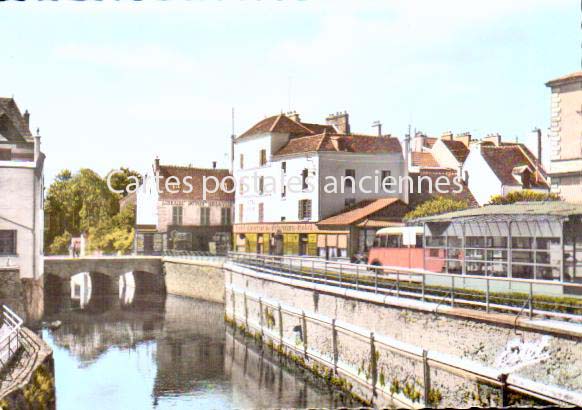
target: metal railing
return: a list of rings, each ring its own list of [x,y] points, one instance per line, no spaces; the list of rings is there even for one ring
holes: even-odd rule
[[[172,250],[167,250],[162,252],[162,256],[196,260],[208,260],[218,262],[225,262],[227,259],[227,253],[215,253],[200,251],[173,250]]]
[[[2,321],[0,327],[0,369],[3,369],[7,365],[14,355],[21,348],[21,331],[23,320],[7,306],[3,304],[2,309]]]
[[[498,277],[439,273],[416,269],[359,264],[331,261],[320,259],[308,259],[292,256],[283,256],[231,252],[227,255],[231,262],[250,267],[259,272],[320,284],[402,298],[414,299],[434,303],[438,306],[445,305],[483,310],[487,312],[499,311],[516,315],[516,319],[524,313],[529,317],[542,316],[565,320],[582,322],[582,298],[563,295],[560,288],[566,286],[582,293],[582,284],[560,282],[545,280],[534,280]]]

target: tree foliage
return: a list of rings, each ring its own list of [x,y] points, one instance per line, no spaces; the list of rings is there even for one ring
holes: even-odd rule
[[[560,195],[553,193],[548,193],[540,192],[529,190],[520,190],[511,192],[505,195],[495,195],[491,197],[489,204],[492,205],[497,205],[512,204],[518,202],[529,202],[552,201],[560,201],[561,199]]]
[[[124,252],[130,249],[129,237],[133,238],[134,212],[134,206],[121,213],[119,209],[119,200],[121,196],[109,190],[107,186],[106,180],[90,169],[83,169],[74,174],[65,169],[59,173],[47,191],[45,206],[45,252],[49,254],[66,253],[67,247],[71,237],[79,236],[82,232],[88,234],[89,248],[95,250]]]
[[[111,187],[117,191],[123,191],[122,196],[123,198],[129,194],[128,187],[136,183],[136,180],[139,181],[137,185],[140,185],[142,181],[141,175],[137,172],[127,168],[122,167],[117,170],[112,170],[108,175],[115,171],[118,171],[111,175],[110,181]]]
[[[454,199],[447,197],[441,196],[429,200],[419,205],[413,210],[407,213],[404,218],[405,220],[409,220],[444,213],[466,209],[470,206],[466,201]]]

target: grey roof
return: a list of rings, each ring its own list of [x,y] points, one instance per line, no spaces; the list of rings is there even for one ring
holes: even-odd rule
[[[445,222],[457,219],[476,218],[490,219],[500,217],[505,217],[521,219],[531,216],[550,216],[564,218],[574,215],[582,215],[582,204],[576,204],[559,201],[541,201],[537,202],[522,202],[506,205],[488,205],[477,208],[473,208],[430,216],[417,219],[411,222]]]

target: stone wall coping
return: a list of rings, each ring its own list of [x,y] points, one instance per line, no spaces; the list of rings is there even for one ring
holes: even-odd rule
[[[7,266],[0,266],[0,271],[15,271],[20,269],[21,268],[17,265],[9,265]]]
[[[224,263],[224,269],[250,276],[287,285],[360,300],[386,305],[433,313],[438,313],[465,319],[469,319],[530,330],[545,332],[565,336],[582,338],[582,324],[576,324],[569,322],[561,322],[554,320],[532,319],[532,320],[502,313],[488,313],[481,311],[444,305],[439,306],[435,303],[367,292],[351,289],[340,288],[336,286],[321,284],[264,273],[257,272],[249,268],[243,267],[231,262]]]
[[[204,259],[200,260],[196,259],[187,259],[176,257],[164,257],[160,260],[163,262],[182,264],[188,265],[205,266],[223,268],[225,262],[221,261],[204,260]]]

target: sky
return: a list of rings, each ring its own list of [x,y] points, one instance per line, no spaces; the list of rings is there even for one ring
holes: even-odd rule
[[[58,2],[0,2],[0,22],[3,34],[0,56],[0,96],[14,97],[20,108],[31,112],[31,129],[40,128],[46,160],[45,175],[49,183],[60,169],[91,168],[102,174],[121,166],[145,171],[159,155],[161,163],[210,167],[213,160],[227,168],[232,112],[235,108],[234,134],[240,134],[264,117],[294,110],[307,122],[322,122],[329,113],[348,110],[353,132],[375,133],[371,123],[381,120],[384,132],[403,137],[409,126],[435,137],[446,131],[470,132],[477,137],[498,132],[506,139],[528,142],[533,127],[549,127],[550,93],[544,82],[580,69],[581,50],[580,9],[579,0],[441,0],[370,1],[316,0],[216,0],[121,2],[79,2],[62,0]]]

